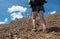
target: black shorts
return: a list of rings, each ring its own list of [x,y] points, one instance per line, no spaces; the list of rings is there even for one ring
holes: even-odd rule
[[[39,11],[43,10],[45,13],[44,7],[42,6],[36,6],[32,7],[32,12],[36,11],[40,12]]]

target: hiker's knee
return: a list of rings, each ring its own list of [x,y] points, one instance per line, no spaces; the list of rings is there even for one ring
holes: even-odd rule
[[[40,18],[43,18],[44,14],[44,12],[42,11],[38,12],[40,13]]]
[[[33,11],[33,19],[36,19],[36,17],[38,13],[36,10],[34,13]]]
[[[33,20],[36,20],[36,16],[33,16]]]

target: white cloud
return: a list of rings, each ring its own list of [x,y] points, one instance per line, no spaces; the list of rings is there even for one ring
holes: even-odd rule
[[[27,8],[25,8],[21,6],[17,6],[13,5],[11,8],[8,8],[9,13],[10,12],[20,11],[21,12],[25,12]]]
[[[8,18],[5,18],[3,22],[0,22],[0,24],[5,24],[8,20]]]
[[[0,24],[5,24],[5,22],[0,22]]]
[[[11,16],[12,16],[12,20],[15,20],[17,18],[18,19],[23,18],[23,17],[20,12],[18,13],[12,13]]]
[[[57,11],[54,11],[50,12],[50,14],[55,14],[56,12]]]
[[[9,7],[8,10],[11,14],[9,15],[11,15],[11,19],[14,20],[17,18],[18,19],[23,18],[22,13],[22,12],[26,12],[27,8],[25,8],[21,6],[17,6],[13,5],[10,9]],[[17,11],[19,12],[16,12]]]
[[[4,18],[6,19],[3,21],[7,22],[8,20],[8,18]]]

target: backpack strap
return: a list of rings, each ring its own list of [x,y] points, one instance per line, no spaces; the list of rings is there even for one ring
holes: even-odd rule
[[[32,8],[32,6],[41,5],[43,5],[48,2],[45,0],[35,0],[33,3],[33,0],[28,0],[29,6],[30,4]],[[35,2],[35,3],[34,4],[34,2]]]

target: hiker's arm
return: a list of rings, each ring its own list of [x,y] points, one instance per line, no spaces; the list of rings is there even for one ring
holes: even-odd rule
[[[47,3],[47,0],[44,0],[45,3]]]
[[[41,5],[43,5],[48,2],[46,0],[42,0]]]
[[[31,5],[28,6],[31,7]]]
[[[31,0],[29,0],[28,4],[30,5],[27,6],[31,7]]]

